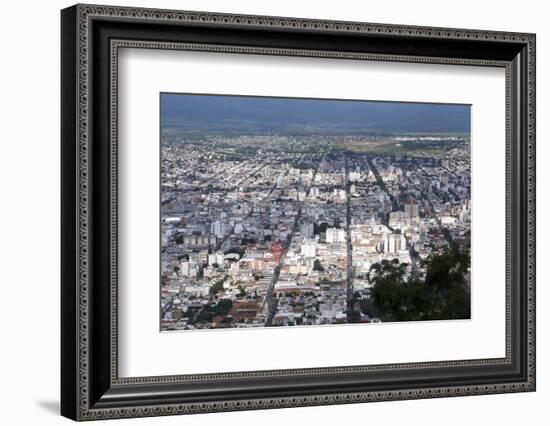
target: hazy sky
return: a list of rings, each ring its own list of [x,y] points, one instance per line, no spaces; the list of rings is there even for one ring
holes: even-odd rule
[[[283,130],[291,128],[311,126],[318,130],[324,128],[341,131],[352,130],[361,130],[379,132],[470,132],[470,105],[462,105],[367,101],[330,100],[264,97],[175,94],[161,94],[161,113],[162,125],[172,126],[182,125],[187,126],[195,124],[204,128],[210,126],[214,129],[245,129],[251,127],[258,129]]]

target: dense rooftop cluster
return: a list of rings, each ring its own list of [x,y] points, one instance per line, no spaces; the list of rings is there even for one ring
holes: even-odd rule
[[[376,137],[262,135],[218,135],[198,134],[188,138],[176,131],[162,135],[161,174],[161,330],[328,324],[381,321],[361,307],[368,305],[373,283],[372,268],[385,260],[402,264],[405,276],[419,281],[426,276],[426,258],[445,251],[449,246],[468,249],[470,235],[470,154],[468,138],[452,136],[396,136],[389,139],[398,147],[405,143],[416,148],[404,154],[402,147],[393,153],[374,153],[356,148]],[[434,144],[450,147],[444,150],[433,149]],[[417,149],[423,143],[429,144],[430,149]]]

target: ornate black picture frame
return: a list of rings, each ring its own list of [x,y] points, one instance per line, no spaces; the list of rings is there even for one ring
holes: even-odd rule
[[[535,35],[517,33],[222,14],[86,5],[76,5],[61,12],[62,88],[61,154],[62,164],[62,267],[61,300],[62,339],[61,414],[75,420],[85,420],[240,410],[529,391],[535,391]],[[117,53],[120,47],[209,51],[282,56],[294,56],[503,67],[506,71],[507,146],[506,163],[506,354],[505,358],[421,363],[354,366],[177,376],[122,378],[118,377],[117,328]]]

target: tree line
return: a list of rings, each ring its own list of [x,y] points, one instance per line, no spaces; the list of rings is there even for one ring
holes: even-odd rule
[[[451,244],[444,252],[432,255],[422,263],[426,270],[425,280],[416,279],[412,276],[407,278],[407,264],[401,263],[396,259],[390,261],[386,260],[373,264],[368,275],[372,284],[369,298],[358,298],[358,294],[354,295],[351,305],[357,313],[350,315],[352,320],[359,321],[361,312],[372,318],[380,318],[383,322],[429,320],[470,319],[470,283],[469,279],[470,255],[469,250],[461,250],[456,244]]]

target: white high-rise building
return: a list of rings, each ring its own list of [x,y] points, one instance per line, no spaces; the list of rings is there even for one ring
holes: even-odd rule
[[[326,241],[327,243],[331,243],[344,242],[346,237],[345,230],[340,228],[328,228],[326,231]]]
[[[305,257],[311,258],[316,256],[316,242],[314,241],[309,241],[305,240],[301,245],[301,254]]]
[[[385,240],[384,249],[385,252],[394,254],[400,251],[406,250],[406,238],[401,234],[389,234]]]
[[[351,171],[349,174],[349,181],[352,182],[357,182],[359,181],[361,177],[361,173],[360,170],[355,170],[357,171]]]
[[[215,253],[213,253],[208,255],[208,264],[211,266],[215,264],[216,264],[220,267],[223,266],[224,260],[224,255],[223,251],[219,251]]]
[[[405,202],[404,208],[405,216],[412,219],[413,218],[417,218],[419,215],[419,207],[416,201],[417,200],[409,200],[406,204]]]
[[[310,190],[310,197],[314,198],[318,198],[320,194],[320,189],[317,187],[311,187]]]
[[[303,237],[308,238],[312,238],[314,234],[314,227],[313,223],[309,222],[304,222],[300,227],[300,231]]]
[[[184,261],[180,263],[180,271],[183,276],[189,276],[190,266],[190,265],[188,261]]]
[[[224,221],[217,220],[211,224],[211,233],[215,234],[217,238],[223,238],[226,234],[227,226]]]

